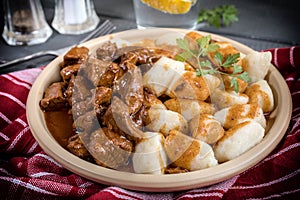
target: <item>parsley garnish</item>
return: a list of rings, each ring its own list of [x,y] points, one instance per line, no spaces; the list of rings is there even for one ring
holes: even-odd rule
[[[206,21],[209,25],[212,25],[216,27],[216,28],[220,28],[221,26],[222,25],[229,26],[229,24],[234,22],[238,21],[237,12],[238,14],[237,10],[234,5],[223,5],[221,6],[216,7],[213,9],[204,9],[200,11],[198,16],[197,21],[198,23]]]
[[[226,74],[228,75],[232,78],[231,81],[231,87],[233,87],[236,93],[237,91],[238,93],[238,83],[236,79],[237,78],[239,78],[247,82],[250,82],[250,78],[247,71],[243,71],[242,66],[238,65],[237,64],[239,57],[240,59],[240,54],[238,53],[231,55],[229,55],[227,56],[225,61],[223,63],[223,55],[218,52],[216,52],[215,57],[214,57],[217,61],[220,67],[226,68],[233,67],[233,72],[230,74]],[[218,73],[225,74],[227,73],[221,72]]]
[[[218,63],[218,67],[214,67],[209,59],[202,59],[219,48],[220,48],[216,43],[210,42],[212,36],[208,35],[201,38],[197,39],[197,43],[199,48],[195,49],[191,49],[189,43],[188,39],[182,39],[180,38],[176,40],[178,47],[184,51],[176,55],[176,59],[182,61],[189,61],[193,59],[196,60],[197,65],[196,72],[195,72],[197,76],[203,76],[207,74],[216,74],[214,73],[227,75],[231,77],[231,85],[238,94],[238,82],[235,78],[239,78],[249,83],[250,78],[247,72],[243,70],[241,66],[237,64],[241,54],[237,53],[232,55],[229,55],[224,59],[223,55],[217,51],[214,58]],[[220,69],[225,68],[233,68],[233,73],[227,73],[220,70]]]

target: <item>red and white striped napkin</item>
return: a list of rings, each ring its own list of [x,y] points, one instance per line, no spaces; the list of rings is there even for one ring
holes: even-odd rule
[[[38,68],[6,74],[0,76],[0,192],[1,190],[0,199],[117,199],[175,199],[179,200],[188,199],[271,199],[275,198],[288,199],[296,199],[300,194],[300,84],[300,46],[288,48],[281,48],[266,50],[272,52],[273,56],[273,63],[279,70],[285,79],[290,89],[293,101],[293,112],[289,127],[283,139],[273,152],[255,166],[250,169],[223,182],[211,186],[185,191],[162,193],[150,193],[133,191],[114,186],[102,185],[83,178],[67,170],[46,154],[42,150],[31,134],[26,118],[26,98],[33,82],[42,70]]]

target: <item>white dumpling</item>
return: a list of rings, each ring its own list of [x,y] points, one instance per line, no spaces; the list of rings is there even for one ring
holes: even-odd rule
[[[206,143],[196,139],[190,137],[175,130],[172,130],[166,138],[165,143],[165,147],[167,155],[171,162],[176,166],[184,168],[193,171],[211,167],[216,166],[218,163],[215,157],[214,158],[214,153],[211,146]]]
[[[201,114],[212,114],[215,112],[215,108],[212,104],[201,101],[190,99],[170,99],[166,101],[165,100],[164,104],[167,108],[168,109],[179,113],[188,121],[197,116]]]
[[[203,77],[205,80],[209,89],[210,93],[213,93],[215,89],[219,86],[221,81],[220,80],[218,77],[208,74],[204,75]]]
[[[218,78],[210,75],[204,76],[197,76],[195,72],[193,71],[185,71],[182,75],[180,79],[174,81],[172,85],[167,93],[171,98],[186,99],[190,99],[203,101],[207,99],[209,97],[210,93],[210,87],[212,90],[219,85],[220,81]]]
[[[264,129],[260,124],[254,121],[247,121],[232,128],[225,132],[225,135],[215,144],[213,148],[216,159],[220,162],[224,162],[235,158],[247,151],[253,147],[257,144],[263,139],[265,130]]]
[[[182,114],[183,117],[188,121],[197,116],[201,113],[201,104],[200,106],[199,101],[195,100],[183,99],[179,99],[177,103],[178,103],[179,109],[177,112],[181,114]],[[174,100],[176,101],[175,98]],[[171,102],[170,100],[169,102]],[[167,101],[166,103],[168,103]]]
[[[193,118],[189,123],[189,129],[191,134],[193,138],[198,139],[209,144],[213,144],[217,141],[223,136],[224,132],[224,131],[223,127],[219,121],[215,119],[212,115],[204,114],[202,114],[197,117]]]
[[[160,132],[166,135],[168,134],[170,130],[178,130],[183,132],[187,132],[188,128],[188,126],[187,122],[182,115],[176,112],[170,110],[158,109],[154,109],[150,108],[148,112],[149,120],[149,122],[146,127],[150,130],[156,132]]]
[[[245,57],[245,54],[242,53],[237,50],[230,42],[222,41],[218,41],[214,43],[220,47],[217,50],[210,53],[208,53],[208,56],[213,63],[217,66],[219,66],[219,62],[215,59],[215,55],[217,51],[218,52],[224,57],[228,57],[228,55],[240,54],[240,60],[239,58],[237,64],[240,65],[241,61],[242,58]]]
[[[237,104],[244,104],[248,103],[249,97],[246,95],[241,93],[237,93],[234,91],[226,91],[219,88],[218,88],[214,90],[214,91],[211,95],[211,102],[216,105],[219,109],[221,109]]]
[[[154,63],[150,70],[144,75],[143,80],[144,87],[148,87],[154,90],[156,94],[156,96],[159,96],[164,93],[170,88],[172,88],[174,83],[182,77],[180,76],[184,73],[185,67],[185,63],[168,58],[164,56],[162,56],[158,61]]]
[[[191,100],[185,99],[181,99],[179,100],[181,111],[182,116],[188,121],[201,114],[211,114],[215,112],[215,109],[212,104],[207,103],[203,101]]]
[[[243,122],[253,120],[257,122],[264,128],[266,127],[266,120],[262,110],[257,104],[238,104],[233,106],[232,106],[221,110],[216,112],[214,116],[217,120],[221,122],[221,123],[225,129],[228,129],[237,125]]]
[[[263,112],[269,112],[273,110],[274,108],[274,99],[272,91],[269,85],[266,80],[260,80],[250,85],[247,89],[245,93],[246,94],[249,96],[249,103],[255,103],[259,105],[262,108]]]
[[[199,101],[195,100],[180,99],[179,102],[181,110],[181,113],[184,118],[188,121],[190,120],[201,113],[201,104],[200,106]]]
[[[167,157],[164,148],[164,142],[165,140],[163,135],[159,133],[151,132],[145,132],[145,136],[135,147],[135,151],[133,154],[132,159],[134,171],[136,173],[158,174],[164,174],[164,170],[167,165]]]
[[[233,77],[229,75],[223,75],[225,74],[221,75],[225,90],[228,91],[235,91],[235,89],[233,85],[232,86],[232,81]],[[245,81],[237,77],[234,77],[237,83],[237,89],[239,93],[244,93],[244,92],[248,86],[248,83]]]
[[[259,80],[263,80],[265,77],[271,65],[272,55],[270,52],[255,52],[245,56],[242,60],[242,64],[243,70],[247,71],[251,79],[251,82],[255,82]]]

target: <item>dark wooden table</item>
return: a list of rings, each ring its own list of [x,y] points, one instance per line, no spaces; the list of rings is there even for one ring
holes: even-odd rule
[[[202,0],[202,8],[212,8],[219,5],[227,4],[231,4],[235,5],[239,12],[239,21],[228,27],[223,27],[219,29],[207,26],[201,27],[199,30],[218,34],[238,41],[256,50],[261,50],[271,48],[300,45],[300,16],[299,12],[300,8],[300,1],[268,0],[253,0],[249,1],[241,0]],[[117,27],[116,32],[136,28],[135,17],[132,2],[132,0],[94,0],[95,8],[101,20],[110,19]],[[43,50],[59,48],[74,44],[87,34],[74,36],[70,35],[62,35],[54,31],[50,39],[43,44],[31,46],[8,46],[2,38],[0,40],[0,60],[6,61],[27,55],[39,51]],[[43,66],[50,62],[55,57],[49,56],[39,58],[4,69],[0,69],[0,74],[23,69]],[[54,0],[42,0],[44,10],[48,23],[51,24],[54,12]],[[3,26],[3,19],[0,22],[0,31],[2,34]],[[3,11],[1,10],[0,16],[3,17]]]

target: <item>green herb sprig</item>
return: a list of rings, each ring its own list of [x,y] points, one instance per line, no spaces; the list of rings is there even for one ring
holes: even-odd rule
[[[224,59],[223,55],[216,50],[220,48],[216,43],[210,42],[212,36],[208,35],[201,38],[197,39],[197,43],[199,48],[195,49],[191,49],[189,43],[188,39],[182,39],[180,38],[176,40],[178,47],[184,51],[176,56],[176,60],[185,61],[190,61],[191,59],[195,59],[197,64],[196,73],[197,76],[203,76],[207,74],[220,74],[227,75],[231,77],[231,88],[232,86],[237,94],[239,91],[238,82],[236,78],[239,78],[247,82],[250,82],[250,78],[247,72],[243,70],[241,66],[237,64],[241,54],[237,53],[232,55],[229,55]],[[218,67],[214,67],[209,59],[202,59],[210,53],[215,52],[213,51],[217,51],[214,58],[218,63]],[[220,70],[223,68],[230,68],[234,68],[232,73],[227,73]]]
[[[230,74],[226,74],[229,75],[231,78],[231,88],[232,86],[237,93],[238,91],[238,83],[236,79],[237,78],[241,79],[247,82],[250,82],[250,78],[247,71],[243,71],[242,66],[238,65],[237,63],[240,57],[240,54],[238,53],[232,55],[228,55],[223,63],[223,56],[221,53],[217,52],[216,51],[215,57],[214,57],[217,61],[220,67],[227,68],[233,67],[233,72]],[[227,73],[221,72],[218,73],[225,74]]]
[[[239,21],[237,16],[238,12],[234,5],[222,5],[211,9],[204,9],[199,12],[197,20],[198,23],[205,22],[209,23],[208,24],[208,25],[212,25],[216,27],[216,28],[220,28],[222,25],[227,26],[229,26],[231,23]]]

